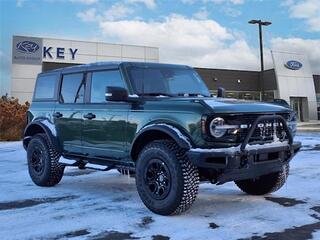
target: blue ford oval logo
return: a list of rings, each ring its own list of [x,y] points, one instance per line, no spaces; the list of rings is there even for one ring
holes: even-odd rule
[[[292,60],[288,61],[285,65],[288,69],[295,70],[300,70],[298,69],[302,68],[303,64],[299,62],[294,60]]]
[[[21,52],[31,54],[31,53],[35,53],[39,48],[39,45],[37,43],[30,41],[23,41],[16,44],[16,49]]]

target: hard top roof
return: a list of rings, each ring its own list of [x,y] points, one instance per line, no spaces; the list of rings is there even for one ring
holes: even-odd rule
[[[189,68],[188,66],[184,65],[173,64],[169,64],[150,62],[132,62],[114,61],[110,61],[108,62],[96,62],[94,63],[77,65],[51,70],[41,73],[39,74],[58,73],[68,73],[86,71],[91,70],[108,69],[113,68],[117,68],[121,65],[127,66],[146,67],[160,67],[183,68]]]

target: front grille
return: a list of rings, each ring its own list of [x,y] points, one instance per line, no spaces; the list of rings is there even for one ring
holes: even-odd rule
[[[288,139],[281,123],[277,120],[264,120],[259,123],[248,143],[259,143],[272,142],[274,139],[274,135],[275,131],[278,139],[282,140],[286,140]],[[227,118],[228,125],[229,124],[239,125],[243,127],[241,128],[237,139],[241,142],[244,140],[248,133],[251,126],[260,115],[256,115],[250,114],[252,115],[245,115],[231,116]],[[289,119],[289,113],[284,113],[280,114],[277,114],[282,116],[286,121]]]

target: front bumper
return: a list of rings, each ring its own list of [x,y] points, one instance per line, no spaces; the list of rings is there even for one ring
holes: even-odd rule
[[[260,116],[252,126],[243,143],[237,147],[210,149],[201,149],[197,148],[191,149],[186,152],[190,160],[195,166],[209,170],[212,169],[217,172],[216,182],[220,184],[230,181],[233,181],[254,178],[271,173],[281,171],[284,165],[289,163],[289,162],[299,150],[301,147],[301,142],[294,142],[291,133],[288,128],[284,119],[280,116]],[[259,122],[266,120],[267,119],[277,119],[282,123],[288,137],[288,141],[268,143],[264,144],[250,145],[249,142],[254,130]]]
[[[295,142],[290,145],[286,142],[284,143],[279,143],[260,145],[250,145],[245,151],[241,151],[238,147],[214,149],[192,149],[187,152],[188,157],[193,164],[198,167],[208,169],[215,169],[220,173],[218,176],[217,182],[222,183],[238,180],[254,178],[270,173],[280,171],[284,165],[288,163],[301,148],[301,142]]]

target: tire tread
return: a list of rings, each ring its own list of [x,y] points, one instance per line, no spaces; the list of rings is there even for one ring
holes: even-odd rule
[[[47,151],[50,162],[50,169],[45,181],[37,182],[35,182],[37,185],[42,186],[50,187],[55,185],[59,183],[63,177],[64,169],[65,168],[63,164],[59,163],[59,158],[60,160],[61,155],[56,149],[52,143],[48,138],[46,134],[40,133],[41,134],[36,134],[33,138],[38,139],[43,143]]]
[[[177,199],[178,203],[176,201],[174,209],[167,209],[163,211],[162,215],[175,215],[180,214],[185,211],[189,209],[194,202],[196,198],[198,193],[199,183],[200,181],[198,169],[189,161],[186,154],[186,150],[179,147],[174,141],[170,140],[156,140],[151,142],[140,152],[139,157],[140,159],[141,154],[146,151],[153,150],[159,150],[159,148],[166,151],[168,150],[176,156],[176,159],[181,167],[183,180],[183,187],[181,199]]]
[[[239,188],[241,190],[246,193],[253,195],[263,195],[267,194],[272,193],[280,189],[285,183],[288,177],[289,173],[289,165],[285,164],[280,172],[272,173],[268,175],[263,176],[256,180],[251,179],[238,181],[235,181],[235,183]]]

